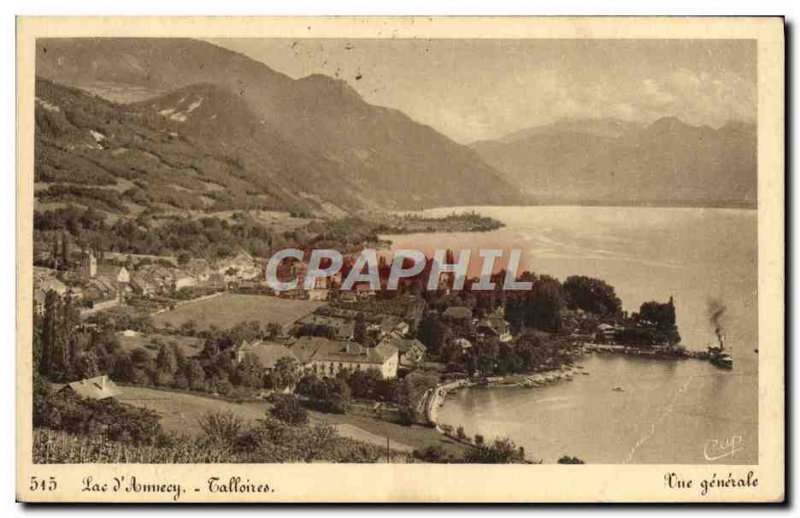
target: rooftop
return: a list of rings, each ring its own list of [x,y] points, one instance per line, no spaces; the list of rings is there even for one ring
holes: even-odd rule
[[[291,349],[282,344],[258,340],[251,343],[244,342],[241,346],[239,352],[243,354],[254,354],[258,359],[262,367],[270,369],[274,367],[281,358],[287,357],[298,361],[298,359]]]
[[[451,306],[444,311],[442,315],[443,318],[456,319],[460,320],[463,319],[472,319],[472,311],[469,307],[463,306]]]
[[[100,400],[119,395],[123,391],[106,375],[102,375],[69,383],[64,387],[68,387],[80,397]]]

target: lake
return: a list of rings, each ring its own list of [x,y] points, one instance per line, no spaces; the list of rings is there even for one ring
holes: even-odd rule
[[[735,365],[730,373],[696,360],[648,360],[616,356],[588,355],[581,361],[589,375],[576,377],[575,381],[532,390],[511,388],[477,389],[460,392],[446,403],[440,413],[441,421],[455,426],[463,425],[468,434],[481,433],[487,437],[508,436],[527,449],[529,456],[553,463],[561,455],[577,456],[591,463],[757,463],[758,384],[757,369],[757,211],[732,209],[609,207],[471,207],[424,210],[425,216],[443,216],[453,211],[473,210],[505,222],[505,228],[485,233],[417,234],[384,237],[393,240],[393,248],[416,248],[429,251],[435,248],[523,248],[526,269],[562,279],[570,275],[586,275],[603,279],[614,286],[626,310],[637,311],[643,301],[666,301],[673,295],[682,342],[691,349],[704,349],[714,338],[708,315],[709,301],[720,301],[727,309],[721,320]],[[703,451],[709,441],[734,438],[741,448],[732,455],[709,461]],[[704,452],[714,458],[714,443]],[[611,391],[617,385],[625,391]]]

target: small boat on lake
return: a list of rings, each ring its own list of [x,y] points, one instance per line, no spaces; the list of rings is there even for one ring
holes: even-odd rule
[[[717,333],[718,343],[716,346],[712,345],[708,347],[708,358],[711,363],[718,367],[726,369],[733,369],[733,360],[729,353],[725,350],[724,341],[724,335],[720,332]]]

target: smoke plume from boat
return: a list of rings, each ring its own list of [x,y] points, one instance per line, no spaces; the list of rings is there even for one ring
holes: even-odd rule
[[[724,332],[723,321],[727,308],[722,301],[715,299],[710,299],[708,303],[708,309],[709,321],[713,328],[720,346],[724,346]]]

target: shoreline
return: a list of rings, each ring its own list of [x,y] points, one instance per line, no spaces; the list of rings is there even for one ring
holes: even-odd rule
[[[499,376],[473,380],[462,378],[437,385],[425,393],[420,404],[425,410],[425,416],[429,424],[433,425],[439,433],[455,439],[447,430],[452,430],[453,426],[446,423],[439,423],[438,418],[438,411],[445,403],[449,394],[457,390],[479,387],[484,388],[522,388],[526,389],[543,388],[562,381],[571,381],[578,375],[591,375],[582,365],[572,365],[537,373],[527,374],[514,374],[506,376]]]

